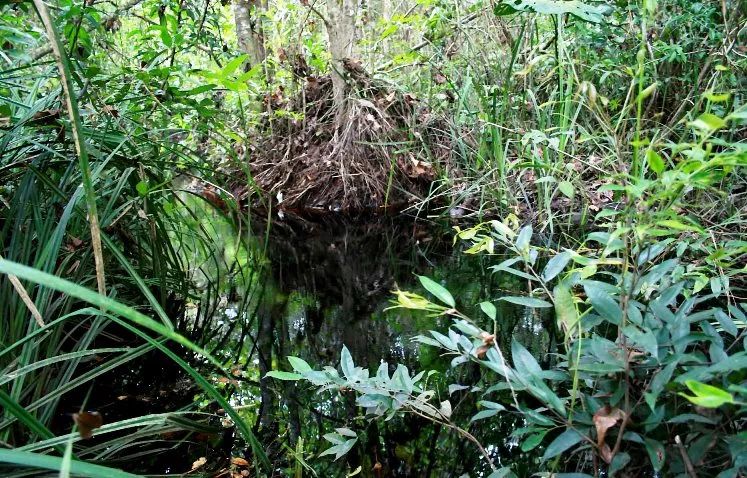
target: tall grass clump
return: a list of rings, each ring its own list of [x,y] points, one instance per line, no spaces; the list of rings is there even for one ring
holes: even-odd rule
[[[166,466],[189,470],[201,452],[193,437],[199,434],[221,437],[226,429],[214,411],[220,411],[254,452],[256,469],[269,465],[245,415],[241,415],[228,403],[226,392],[217,390],[215,377],[228,375],[224,361],[205,349],[219,350],[214,337],[222,329],[210,326],[213,315],[197,321],[185,312],[185,303],[202,300],[205,308],[217,305],[217,283],[195,288],[198,277],[219,282],[224,251],[215,249],[215,233],[193,216],[203,202],[174,184],[180,173],[200,175],[205,168],[194,152],[170,141],[155,109],[143,112],[139,97],[107,96],[97,85],[127,88],[127,80],[79,57],[75,46],[60,40],[55,21],[44,2],[35,2],[35,7],[53,50],[54,62],[21,63],[0,73],[6,123],[0,142],[0,182],[2,186],[0,216],[0,394],[0,475],[23,476],[54,469],[62,476],[135,476],[120,470],[144,472]],[[159,407],[117,406],[115,392],[125,384],[148,400],[151,383],[136,376],[145,360],[153,365],[150,373],[167,386],[185,376],[213,406],[200,410],[189,394]],[[157,454],[180,449],[196,455],[180,463],[158,464]],[[200,290],[212,290],[212,296],[200,297]],[[251,277],[242,283],[251,287]]]

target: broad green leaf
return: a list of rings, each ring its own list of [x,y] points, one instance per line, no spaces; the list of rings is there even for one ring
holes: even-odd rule
[[[644,438],[644,445],[649,456],[652,465],[655,471],[660,471],[665,463],[666,455],[665,449],[663,445],[658,441],[648,438]]]
[[[720,103],[727,102],[731,96],[729,92],[721,93],[716,93],[712,91],[708,91],[703,94],[705,98],[714,103]]]
[[[447,289],[431,279],[425,276],[418,276],[421,283],[425,289],[436,297],[442,302],[448,305],[453,308],[455,307],[455,303],[454,299]]]
[[[575,191],[574,187],[572,183],[568,181],[561,181],[558,185],[558,190],[563,194],[570,199],[573,199],[575,192]]]
[[[709,113],[704,113],[695,120],[689,123],[691,127],[695,129],[700,130],[704,132],[713,132],[722,128],[726,125],[726,121],[723,119],[713,114]]]
[[[304,360],[298,357],[292,356],[287,356],[288,360],[291,365],[295,371],[300,373],[309,372],[313,370],[311,366]]]
[[[545,436],[548,432],[548,430],[544,430],[536,433],[531,434],[523,441],[521,445],[521,449],[523,452],[527,452],[537,447],[542,441]]]
[[[615,324],[620,324],[622,317],[622,311],[615,297],[604,291],[598,283],[594,281],[586,281],[584,284],[584,289],[589,300],[594,308],[595,312],[605,319]]]
[[[484,410],[482,410],[475,414],[470,420],[470,422],[472,422],[492,417],[498,414],[499,412],[498,410],[488,409]]]
[[[240,66],[245,62],[249,55],[244,54],[237,57],[227,63],[220,72],[221,78],[226,79],[234,73],[238,68]]]
[[[657,221],[656,225],[663,227],[675,230],[682,231],[695,231],[702,232],[702,228],[696,225],[690,224],[686,224],[681,221],[672,219],[670,220],[665,220]]]
[[[282,371],[270,371],[264,376],[281,380],[291,381],[295,381],[299,380],[303,378],[303,376],[297,373]]]
[[[355,380],[356,376],[355,371],[355,367],[353,359],[347,347],[343,345],[341,353],[341,367],[343,372],[345,376],[348,380]]]
[[[565,251],[556,255],[549,260],[542,273],[542,279],[547,282],[556,277],[567,265],[572,258],[572,254],[568,251]]]
[[[357,435],[354,431],[348,428],[344,427],[340,427],[335,429],[337,433],[338,433],[342,436],[351,437],[355,438]]]
[[[631,458],[629,454],[624,452],[618,452],[614,457],[608,469],[609,476],[614,477],[617,472],[621,470],[629,463]]]
[[[517,475],[508,467],[504,467],[492,472],[487,478],[517,478]]]
[[[657,400],[666,385],[671,379],[673,373],[677,365],[676,361],[669,364],[656,374],[652,380],[649,387],[649,391],[644,394],[644,398],[652,411],[655,409]]]
[[[629,325],[623,328],[623,332],[632,342],[636,346],[649,354],[655,358],[658,358],[658,346],[656,337],[650,329],[641,329],[633,325]]]
[[[665,164],[661,156],[657,152],[650,148],[646,153],[646,159],[651,170],[652,170],[659,175],[664,171]]]
[[[520,251],[527,251],[529,247],[533,232],[532,225],[527,225],[522,228],[518,234],[515,244],[517,249]]]
[[[497,315],[497,311],[495,305],[490,302],[482,302],[479,304],[481,309],[487,316],[493,320],[495,320]]]
[[[537,376],[541,374],[542,369],[532,354],[522,345],[514,339],[512,339],[511,349],[514,365],[519,375],[528,378],[531,376]]]
[[[523,296],[506,296],[499,299],[511,303],[528,307],[539,308],[547,308],[552,307],[552,304],[544,300],[533,297]]]
[[[499,16],[509,15],[518,12],[532,12],[555,15],[570,14],[588,22],[597,23],[602,23],[604,20],[604,16],[608,15],[612,10],[608,5],[590,5],[577,0],[511,0],[496,4],[494,8],[494,13]]]
[[[583,435],[575,429],[567,429],[552,441],[548,446],[543,454],[542,461],[546,461],[549,459],[559,455],[575,446],[583,440]]]
[[[141,181],[136,184],[136,189],[138,193],[141,197],[145,197],[148,193],[149,189],[147,182],[143,181]]]
[[[553,290],[556,318],[559,328],[566,334],[570,334],[576,326],[578,321],[578,313],[574,302],[573,295],[570,289],[564,282],[560,282]]]
[[[738,333],[738,329],[736,325],[732,319],[723,311],[723,310],[719,309],[715,311],[714,316],[725,332],[735,337],[736,337]]]
[[[728,403],[734,403],[734,398],[730,393],[717,387],[706,384],[693,380],[686,380],[685,385],[696,395],[692,396],[682,393],[679,394],[686,398],[695,405],[707,408],[716,408]]]
[[[326,450],[319,455],[320,456],[330,455],[334,454],[336,460],[347,454],[357,442],[357,438],[352,438],[334,446]]]

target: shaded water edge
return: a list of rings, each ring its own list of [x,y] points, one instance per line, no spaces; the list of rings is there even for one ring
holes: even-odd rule
[[[293,475],[303,459],[320,476],[344,476],[360,467],[360,476],[458,476],[467,472],[487,474],[487,465],[474,447],[454,432],[413,415],[369,422],[351,394],[317,391],[306,383],[283,382],[264,377],[271,370],[289,370],[287,356],[299,356],[316,368],[339,366],[340,348],[347,346],[357,365],[374,369],[386,361],[392,373],[397,364],[405,364],[411,371],[438,370],[428,381],[454,406],[454,422],[466,423],[478,411],[475,394],[467,393],[484,372],[472,364],[450,368],[451,357],[441,355],[432,347],[414,342],[410,338],[431,329],[445,331],[451,320],[410,310],[391,309],[394,288],[425,294],[416,277],[425,274],[448,288],[457,300],[457,308],[479,322],[484,318],[475,305],[488,299],[498,306],[498,341],[507,351],[512,337],[524,343],[543,362],[554,348],[553,327],[546,318],[524,308],[495,300],[526,289],[519,279],[487,269],[501,258],[465,255],[458,244],[454,247],[449,226],[401,216],[361,220],[332,216],[310,220],[287,215],[282,221],[254,215],[238,231],[220,213],[205,207],[199,210],[198,220],[210,225],[215,238],[213,250],[183,250],[189,259],[195,289],[187,296],[170,298],[179,331],[230,366],[231,376],[211,376],[257,433],[275,467],[273,475]],[[152,351],[126,373],[102,378],[86,406],[102,410],[109,421],[181,408],[220,413],[219,409],[168,361]],[[253,457],[236,435],[229,420],[212,419],[203,430],[175,431],[150,444],[159,452],[151,456],[143,448],[135,459],[113,461],[117,466],[143,473],[185,473],[204,457],[198,472],[214,475],[250,469],[240,465],[242,458],[251,465]],[[484,444],[497,464],[513,464],[521,477],[536,457],[521,453],[510,432],[522,425],[522,418],[506,415],[503,419],[472,423],[468,430]],[[348,427],[359,433],[360,443],[343,459],[317,456],[330,445],[322,437],[337,427]],[[68,409],[74,409],[81,397],[68,397]],[[70,418],[60,414],[61,430]]]

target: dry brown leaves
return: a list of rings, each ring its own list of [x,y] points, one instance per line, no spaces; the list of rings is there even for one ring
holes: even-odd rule
[[[597,444],[600,454],[606,463],[611,463],[614,456],[611,449],[605,442],[606,435],[609,429],[615,426],[620,422],[625,421],[625,413],[617,407],[613,408],[608,405],[602,407],[594,414],[593,419],[597,433]]]
[[[88,439],[93,436],[93,431],[103,425],[103,416],[98,412],[81,412],[73,414],[73,419],[78,428],[81,438]]]

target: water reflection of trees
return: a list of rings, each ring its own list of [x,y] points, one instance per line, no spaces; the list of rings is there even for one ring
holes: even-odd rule
[[[446,392],[448,384],[476,385],[481,379],[479,368],[466,365],[453,372],[448,366],[450,358],[439,356],[431,347],[419,347],[408,339],[429,329],[446,329],[449,320],[431,318],[402,309],[385,312],[394,287],[417,290],[416,272],[444,281],[457,299],[459,308],[477,318],[482,315],[473,305],[523,288],[514,279],[494,274],[487,267],[497,262],[454,253],[449,230],[410,220],[386,218],[358,222],[330,218],[314,221],[288,217],[269,226],[263,217],[252,216],[249,226],[238,232],[212,215],[208,220],[216,241],[181,248],[199,286],[190,296],[168,301],[177,311],[179,330],[233,367],[235,375],[221,383],[258,434],[278,466],[292,466],[291,450],[303,439],[306,456],[319,453],[329,445],[321,437],[340,425],[356,429],[362,442],[340,463],[325,457],[311,460],[319,472],[333,476],[342,475],[344,468],[362,466],[363,476],[370,475],[376,463],[381,463],[380,476],[450,476],[458,472],[479,469],[479,457],[471,446],[449,431],[413,415],[385,421],[367,422],[360,419],[354,396],[330,391],[319,395],[305,385],[262,378],[272,369],[288,369],[287,355],[298,355],[316,367],[338,366],[340,349],[346,344],[358,364],[376,369],[383,359],[393,367],[402,362],[413,370],[436,369],[446,373],[434,377],[434,384],[453,404],[455,422],[467,423],[477,408],[475,394]],[[498,337],[506,351],[513,335],[535,350],[545,349],[548,344],[537,316],[506,306],[499,310]],[[470,429],[495,455],[506,456],[512,453],[506,438],[517,425],[510,419],[473,424]],[[230,438],[222,447],[230,450]]]
[[[298,355],[317,367],[338,365],[340,348],[345,343],[358,363],[375,369],[383,359],[391,365],[403,362],[413,369],[432,368],[447,372],[435,379],[444,391],[449,383],[476,384],[480,379],[480,370],[467,364],[456,371],[448,370],[448,358],[439,357],[434,351],[411,344],[408,338],[429,328],[446,328],[447,322],[404,311],[385,311],[393,287],[415,288],[413,272],[448,278],[448,285],[463,307],[497,296],[504,290],[514,291],[522,285],[492,274],[481,260],[460,255],[451,257],[450,234],[407,221],[387,219],[361,223],[339,220],[309,221],[289,217],[266,228],[264,220],[253,220],[253,228],[260,244],[266,246],[260,282],[261,300],[256,301],[256,313],[244,320],[256,320],[244,361],[257,363],[257,379],[248,385],[258,387],[257,431],[278,463],[290,464],[288,452],[303,438],[306,452],[320,452],[329,445],[321,437],[339,425],[356,428],[362,441],[345,459],[352,470],[361,465],[363,476],[445,476],[480,468],[479,457],[470,446],[453,434],[414,415],[369,423],[360,418],[354,395],[329,392],[319,395],[304,385],[262,378],[271,369],[288,369],[285,356]],[[507,348],[512,335],[520,334],[524,343],[543,349],[548,345],[540,324],[540,318],[513,308],[502,308],[498,335]],[[496,455],[504,458],[514,452],[507,437],[519,425],[509,418],[498,423],[476,423],[470,428]],[[455,406],[455,421],[467,423],[477,407],[474,394],[457,392],[449,398]],[[340,474],[346,466],[324,458],[313,460],[314,466],[325,473]]]

